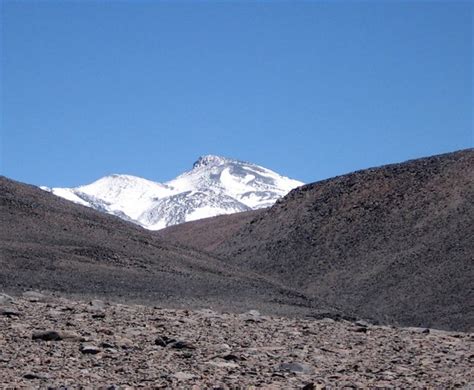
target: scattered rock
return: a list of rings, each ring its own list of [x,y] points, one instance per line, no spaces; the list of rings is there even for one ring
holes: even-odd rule
[[[428,334],[430,333],[430,329],[429,328],[415,327],[408,327],[404,329],[411,331],[413,333]]]
[[[84,354],[90,354],[94,355],[99,353],[102,352],[101,348],[98,347],[90,344],[84,344],[80,346],[80,352],[82,352]]]
[[[328,323],[332,323],[336,322],[336,320],[332,318],[328,317],[325,317],[320,320],[323,322]]]
[[[355,326],[356,325],[360,327],[364,327],[366,328],[370,326],[370,323],[366,322],[368,321],[363,320],[359,320],[355,322]]]
[[[305,364],[296,362],[291,362],[289,363],[281,363],[278,367],[278,371],[283,371],[295,373],[299,373],[308,374],[312,373],[313,369],[309,366]]]
[[[160,346],[165,347],[170,344],[176,341],[175,339],[170,338],[166,336],[160,336],[155,339],[155,344]]]
[[[0,308],[0,315],[8,317],[18,317],[20,316],[20,312],[14,309],[8,308]]]
[[[208,364],[221,368],[235,368],[239,367],[239,365],[235,363],[231,362],[213,361],[212,361]]]
[[[5,305],[10,304],[14,302],[14,298],[6,294],[2,293],[0,293],[0,305]]]
[[[175,378],[182,381],[187,380],[191,380],[195,378],[196,378],[196,376],[192,374],[184,372],[177,372],[172,376]]]
[[[368,330],[367,327],[363,326],[359,326],[352,328],[352,331],[358,333],[367,333]]]
[[[39,292],[35,291],[27,291],[22,294],[22,295],[31,302],[42,302],[47,300],[50,298],[45,295]]]
[[[59,317],[63,315],[63,312],[59,310],[53,309],[52,309],[48,311],[48,315],[55,317]]]
[[[333,322],[303,318],[266,317],[260,322],[249,324],[241,318],[243,314],[195,312],[187,310],[156,309],[144,306],[106,305],[103,311],[106,319],[99,322],[92,317],[89,302],[70,302],[59,297],[59,304],[38,304],[21,297],[15,298],[14,309],[22,314],[15,320],[0,315],[0,388],[48,387],[58,389],[76,386],[106,388],[113,383],[121,389],[141,387],[174,388],[290,388],[294,389],[335,388],[379,388],[386,387],[405,388],[432,387],[461,388],[474,381],[472,366],[474,359],[474,337],[470,333],[431,331],[428,338],[421,333],[402,328],[374,326],[344,320]],[[353,332],[357,328],[370,329],[367,333]],[[51,315],[51,310],[62,311],[62,316]],[[60,309],[66,306],[75,308],[66,312]]]
[[[44,331],[34,332],[32,336],[33,341],[34,340],[53,341],[57,341],[61,340],[61,336],[58,332],[53,330],[48,330],[50,331]]]
[[[227,361],[237,361],[242,360],[241,358],[233,354],[227,354],[223,356],[222,355],[222,359],[226,360]]]
[[[68,332],[51,330],[44,331],[39,331],[32,334],[32,340],[53,341],[59,341],[63,340],[74,341],[81,341],[84,339],[77,334],[72,332]]]
[[[261,315],[259,311],[255,310],[250,310],[250,311],[240,314],[239,317],[246,322],[261,322]]]
[[[100,328],[96,331],[99,333],[101,333],[107,335],[112,335],[114,334],[113,330],[112,330],[108,328]]]
[[[101,342],[100,345],[101,348],[116,348],[116,346],[110,343],[106,342]]]
[[[49,377],[49,376],[44,374],[34,373],[30,372],[23,375],[23,378],[31,380],[38,379],[42,380],[50,378]]]
[[[196,349],[194,345],[186,341],[182,340],[178,340],[170,343],[169,346],[174,349]]]
[[[83,337],[76,333],[72,332],[60,331],[62,332],[59,332],[60,339],[66,341],[84,341],[84,337]]]
[[[116,337],[115,339],[118,346],[123,349],[125,350],[132,349],[134,346],[134,342],[130,339],[126,337]]]
[[[250,310],[247,312],[243,314],[245,314],[249,316],[258,317],[260,317],[261,313],[259,311],[255,310]]]
[[[92,300],[89,304],[91,310],[96,311],[101,311],[105,309],[106,307],[106,305],[104,301],[100,300]]]
[[[187,341],[182,340],[178,340],[164,336],[160,336],[155,339],[155,344],[164,347],[169,347],[175,349],[195,349],[194,345]]]

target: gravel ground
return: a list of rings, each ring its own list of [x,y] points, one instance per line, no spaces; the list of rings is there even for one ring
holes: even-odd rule
[[[286,388],[363,387],[367,386],[465,388],[474,382],[472,367],[474,355],[473,334],[417,328],[399,328],[373,325],[360,321],[355,323],[328,319],[317,320],[264,316],[255,311],[238,314],[220,313],[210,310],[175,310],[139,305],[129,305],[100,301],[78,301],[27,291],[19,297],[0,296],[0,387],[62,387],[75,388],[86,385],[122,388],[129,386],[164,388],[232,388],[239,387]]]

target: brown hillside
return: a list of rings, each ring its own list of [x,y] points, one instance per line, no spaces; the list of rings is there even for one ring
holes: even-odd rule
[[[152,304],[191,307],[217,307],[223,309],[246,310],[256,308],[263,311],[284,314],[313,312],[312,303],[299,294],[282,287],[250,272],[241,272],[212,255],[164,242],[154,233],[117,218],[70,202],[34,187],[0,177],[0,291],[19,292],[28,289],[56,291],[81,297],[97,296],[128,301],[141,301]]]
[[[232,264],[261,273],[304,293],[322,300],[347,312],[354,311],[359,316],[373,319],[386,323],[463,330],[472,330],[474,326],[473,262],[474,246],[473,212],[474,198],[474,153],[472,149],[357,172],[297,188],[271,208],[258,213],[251,221],[242,217],[242,227],[238,231],[233,224],[225,241],[213,251]],[[225,236],[226,217],[221,217],[213,227],[209,220],[202,222],[210,236],[214,230]],[[210,239],[195,236],[195,247],[205,247]],[[173,234],[175,242],[179,236],[177,226]],[[192,241],[185,237],[184,242],[189,245]]]
[[[205,251],[211,252],[228,240],[240,230],[244,225],[249,223],[264,210],[254,210],[238,213],[218,216],[189,222],[172,226],[157,232],[158,235],[168,242],[179,244]]]

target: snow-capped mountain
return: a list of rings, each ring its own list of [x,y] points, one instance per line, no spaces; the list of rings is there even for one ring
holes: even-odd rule
[[[68,200],[106,212],[136,223],[150,230],[156,230],[180,223],[223,214],[228,214],[271,206],[276,200],[285,195],[292,189],[304,183],[282,176],[270,170],[254,164],[212,155],[199,157],[191,170],[166,183],[158,183],[134,176],[116,174],[104,177],[88,185],[72,188],[42,188]]]

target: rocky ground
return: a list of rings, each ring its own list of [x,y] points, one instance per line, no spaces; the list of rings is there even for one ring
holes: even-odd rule
[[[344,321],[285,318],[263,316],[255,311],[240,314],[220,313],[211,310],[189,311],[137,305],[128,305],[99,301],[74,301],[60,297],[29,292],[17,297],[0,294],[0,387],[78,387],[82,385],[106,386],[111,389],[132,386],[163,388],[227,388],[231,387],[304,388],[379,386],[402,387],[429,386],[468,388],[474,381],[472,368],[474,356],[473,334],[414,328],[398,328],[372,325],[361,321],[354,323]]]

